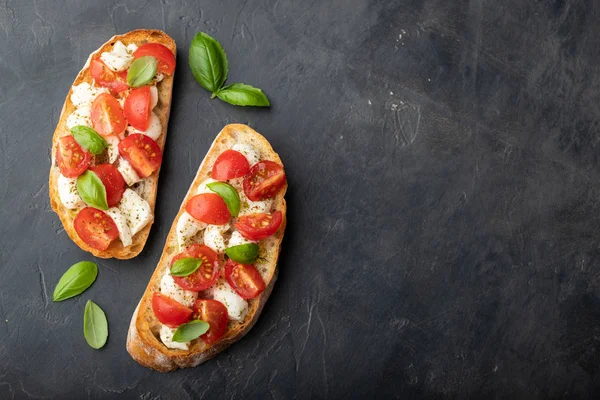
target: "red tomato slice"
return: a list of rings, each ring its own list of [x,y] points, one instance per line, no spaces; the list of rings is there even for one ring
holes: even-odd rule
[[[100,178],[106,189],[108,207],[113,207],[119,203],[126,188],[126,184],[123,177],[116,167],[110,164],[101,164],[90,169]]]
[[[157,70],[168,75],[173,74],[176,64],[175,56],[173,54],[167,47],[161,44],[157,43],[149,43],[141,46],[133,53],[133,57],[137,59],[138,58],[144,56],[151,56],[157,59],[158,65]]]
[[[132,166],[140,177],[144,178],[149,176],[160,167],[162,159],[162,152],[158,144],[151,138],[143,134],[131,134],[119,143],[119,154],[127,160]]]
[[[246,175],[250,169],[248,161],[244,155],[237,151],[233,150],[227,150],[221,153],[215,162],[212,171],[212,179],[223,181],[240,177]]]
[[[84,207],[77,215],[74,220],[74,228],[79,237],[92,248],[103,251],[107,249],[112,241],[119,236],[118,228],[110,216],[100,210],[90,207]]]
[[[259,272],[253,265],[239,264],[230,259],[226,262],[224,271],[226,279],[232,288],[244,299],[250,299],[256,297],[265,290],[265,284]]]
[[[56,156],[56,161],[62,175],[66,177],[75,178],[84,172],[89,166],[91,159],[90,153],[84,150],[76,141],[73,136],[69,135],[60,138],[57,145]]]
[[[125,100],[124,107],[124,114],[128,123],[136,129],[142,131],[147,131],[151,114],[151,103],[150,86],[144,86],[132,90]]]
[[[206,289],[213,285],[219,274],[219,261],[217,253],[205,245],[193,244],[171,259],[171,267],[177,260],[188,257],[199,258],[202,260],[202,265],[193,273],[187,276],[181,277],[173,276],[174,281],[181,287],[186,290],[194,291],[198,292]]]
[[[253,201],[258,201],[274,197],[279,190],[283,187],[286,181],[286,177],[282,166],[272,161],[260,161],[253,166],[244,178],[243,185],[244,192],[248,198]]]
[[[102,93],[96,97],[92,104],[91,116],[93,127],[98,133],[104,136],[114,135],[118,135],[124,131],[127,124],[120,104],[116,98],[110,94],[106,93]]]
[[[207,224],[220,225],[226,224],[231,216],[226,204],[220,196],[214,193],[205,193],[196,195],[189,200],[186,205],[186,211],[196,219]]]
[[[255,241],[264,239],[274,234],[280,226],[282,221],[282,214],[280,211],[276,211],[272,214],[261,213],[242,216],[240,217],[235,225],[241,235],[247,239]]]
[[[207,344],[212,344],[221,338],[226,332],[228,324],[228,315],[227,308],[223,304],[216,300],[208,299],[197,299],[193,307],[194,309],[194,319],[199,319],[208,323],[209,323],[210,327],[206,333],[199,337]]]
[[[191,316],[193,311],[189,308],[174,300],[169,297],[157,292],[154,292],[152,300],[152,308],[155,315],[160,322],[172,328],[175,328],[184,323],[188,322]]]
[[[98,85],[108,88],[112,93],[117,94],[130,88],[126,82],[126,71],[123,73],[114,72],[99,59],[93,59],[90,65],[90,70],[92,77]]]

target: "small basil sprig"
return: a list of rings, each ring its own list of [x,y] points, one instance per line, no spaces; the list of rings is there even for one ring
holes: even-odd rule
[[[189,63],[193,76],[200,85],[212,93],[211,98],[217,97],[223,101],[233,105],[244,106],[262,106],[266,107],[270,106],[270,102],[264,93],[259,89],[243,83],[235,83],[229,86],[223,87],[228,75],[228,61],[224,50],[217,40],[203,32],[200,32],[196,34],[191,43],[188,57]]]
[[[256,243],[247,243],[241,245],[233,246],[226,249],[225,248],[225,252],[230,259],[239,263],[246,264],[252,264],[258,258],[259,248]]]
[[[172,340],[175,342],[182,342],[184,343],[193,340],[206,333],[211,326],[206,322],[201,320],[194,320],[187,323],[180,325],[175,332]]]
[[[80,294],[93,284],[98,274],[98,268],[95,263],[87,261],[83,261],[73,265],[63,274],[54,290],[53,297],[53,302],[59,302],[71,298]]]
[[[106,189],[99,177],[92,170],[87,170],[77,178],[77,182],[76,184],[79,195],[85,203],[93,207],[104,210],[108,209]]]
[[[105,345],[108,335],[108,325],[105,313],[103,311],[97,304],[90,300],[88,300],[85,307],[84,314],[84,336],[88,345],[95,349],[99,349]]]
[[[127,76],[127,84],[131,87],[139,87],[148,84],[154,77],[156,73],[158,64],[156,58],[149,56],[142,56],[144,57],[137,58],[131,65],[128,71]]]
[[[171,275],[180,277],[189,275],[195,272],[202,264],[202,260],[198,258],[188,257],[177,260],[170,269]]]
[[[232,216],[237,217],[239,213],[240,207],[240,200],[239,195],[235,189],[230,185],[226,183],[220,182],[207,183],[207,187],[212,191],[218,194],[224,201],[229,211]]]
[[[89,152],[95,155],[102,154],[108,145],[105,139],[101,136],[93,129],[86,126],[80,125],[72,128],[71,131],[72,135],[79,145]]]

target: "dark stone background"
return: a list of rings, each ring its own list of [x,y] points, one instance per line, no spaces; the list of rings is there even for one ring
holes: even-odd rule
[[[525,1],[521,0],[293,1],[288,0],[206,1],[22,1],[2,2],[0,12],[0,398],[211,398],[301,399],[314,398],[598,398],[600,391],[600,167],[598,130],[600,119],[600,2],[589,0]],[[241,341],[201,367],[163,375],[138,366],[125,351],[125,338],[131,314],[154,268],[175,213],[214,135],[228,122],[248,123],[266,136],[283,158],[289,180],[289,222],[280,263],[280,278],[257,326]],[[159,188],[156,221],[143,254],[128,262],[96,260],[101,268],[97,282],[80,297],[57,305],[51,301],[52,290],[62,273],[76,261],[94,259],[71,243],[49,206],[47,180],[50,140],[68,88],[90,53],[114,34],[142,27],[163,29],[177,41],[179,54],[168,139]],[[242,81],[263,88],[273,104],[270,110],[237,108],[212,99],[194,80],[187,65],[187,49],[194,34],[202,29],[221,41],[230,59],[230,82]],[[82,312],[89,297],[106,310],[111,331],[107,346],[98,352],[87,346],[82,335]]]

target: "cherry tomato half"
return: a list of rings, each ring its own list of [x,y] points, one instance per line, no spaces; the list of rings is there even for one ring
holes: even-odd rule
[[[84,150],[71,135],[61,137],[58,141],[56,153],[56,161],[62,175],[66,177],[75,178],[84,172],[89,166],[91,159],[90,153]]]
[[[244,299],[248,299],[256,297],[265,290],[265,284],[259,272],[253,265],[239,264],[230,259],[226,262],[224,270],[225,278],[233,289]]]
[[[286,177],[282,166],[272,161],[260,161],[253,166],[244,178],[243,185],[244,192],[248,198],[253,201],[258,201],[274,197],[279,190],[283,187],[286,181]]]
[[[120,73],[113,71],[99,59],[93,59],[90,65],[90,72],[93,78],[98,85],[108,88],[112,93],[117,94],[130,88],[126,82],[127,71],[124,71]]]
[[[121,174],[117,168],[110,164],[101,164],[90,169],[100,178],[106,189],[107,201],[109,207],[113,207],[119,203],[126,188],[126,184]]]
[[[174,328],[189,321],[193,311],[189,308],[169,297],[157,292],[154,292],[152,300],[152,308],[155,315],[160,322],[172,328]]]
[[[158,144],[151,138],[143,134],[131,134],[119,143],[119,154],[127,160],[132,166],[140,177],[144,178],[149,176],[160,167],[162,159],[162,152]]]
[[[209,323],[210,327],[206,333],[199,337],[207,344],[211,344],[219,340],[226,332],[228,324],[228,315],[227,308],[220,301],[209,299],[198,299],[194,304],[194,319],[199,319]]]
[[[278,229],[282,221],[282,214],[280,211],[276,211],[272,214],[262,213],[246,215],[240,217],[235,225],[242,236],[250,240],[256,241],[264,239],[274,234]]]
[[[121,134],[125,129],[127,125],[123,111],[120,104],[116,98],[110,94],[106,93],[102,93],[96,97],[92,104],[91,116],[93,127],[99,134],[105,136]]]
[[[157,59],[158,65],[157,70],[168,75],[173,74],[176,64],[175,56],[173,54],[167,47],[161,44],[157,43],[148,43],[141,46],[133,53],[133,57],[137,59],[138,58],[144,56],[151,56]]]
[[[212,174],[212,179],[223,181],[244,176],[249,172],[250,168],[248,161],[244,155],[237,151],[233,150],[227,150],[221,153],[213,165]]]
[[[226,224],[231,216],[226,204],[220,196],[214,193],[203,193],[194,196],[186,203],[186,211],[196,219],[207,224],[220,225]]]
[[[172,258],[171,266],[179,259],[190,257],[202,259],[202,263],[198,269],[190,275],[181,277],[173,276],[174,281],[181,287],[186,290],[194,291],[198,292],[206,289],[213,285],[219,275],[219,261],[217,253],[207,246],[195,243],[189,246],[182,252]]]
[[[74,228],[79,237],[92,248],[103,251],[107,249],[112,241],[119,236],[118,228],[112,218],[101,210],[90,207],[84,207],[77,215],[74,220]]]
[[[127,122],[137,130],[145,132],[148,128],[151,112],[151,101],[150,86],[144,86],[132,90],[128,95],[124,103],[124,114]]]

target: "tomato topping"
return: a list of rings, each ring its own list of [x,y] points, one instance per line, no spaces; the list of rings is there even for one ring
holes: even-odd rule
[[[185,306],[173,299],[160,293],[154,292],[152,300],[152,308],[155,315],[160,322],[172,328],[175,328],[180,325],[189,321],[193,311],[189,308]]]
[[[244,299],[250,299],[256,297],[265,290],[265,284],[259,272],[253,265],[239,264],[229,258],[225,265],[224,273],[226,279],[232,288]]]
[[[192,244],[182,252],[172,258],[171,267],[179,259],[191,257],[201,259],[202,263],[198,269],[190,275],[181,277],[173,276],[174,281],[181,287],[186,290],[194,291],[198,292],[206,289],[213,285],[219,274],[219,261],[217,253],[207,246],[198,244]]]
[[[106,188],[107,201],[108,207],[113,207],[119,203],[126,188],[126,184],[121,174],[117,168],[110,164],[102,164],[89,169],[91,169],[98,176]]]
[[[276,210],[273,214],[261,213],[242,216],[240,217],[235,225],[242,236],[247,239],[255,241],[264,239],[274,234],[280,226],[282,221],[282,213]]]
[[[194,304],[194,319],[199,319],[208,323],[211,326],[205,334],[199,337],[207,344],[212,344],[221,338],[226,332],[228,324],[228,315],[227,308],[220,301],[209,299],[198,299]]]
[[[56,152],[56,161],[62,175],[66,177],[75,178],[84,172],[89,166],[91,159],[90,153],[84,150],[71,135],[70,135],[59,138]]]
[[[101,210],[90,207],[84,207],[77,215],[74,220],[74,228],[80,238],[92,248],[103,251],[107,249],[112,241],[119,236],[118,228],[112,218]]]
[[[151,114],[151,103],[150,86],[144,86],[132,90],[125,100],[124,107],[124,114],[128,123],[136,129],[142,131],[147,131]]]
[[[248,161],[244,155],[237,151],[233,150],[227,150],[221,153],[215,162],[212,171],[212,179],[223,181],[235,178],[241,177],[247,174],[250,169]]]
[[[162,152],[158,144],[151,138],[143,134],[131,134],[119,143],[119,154],[127,160],[132,166],[140,177],[144,178],[149,176],[160,167],[162,159]]]
[[[98,85],[108,88],[112,93],[117,94],[130,88],[126,82],[126,71],[123,73],[114,72],[99,59],[93,59],[90,65],[90,70],[92,77]]]
[[[118,135],[124,131],[127,124],[120,104],[116,98],[110,94],[106,93],[102,93],[96,97],[92,104],[91,116],[93,127],[98,133],[104,136],[114,135],[112,134]]]
[[[226,224],[231,216],[229,209],[223,199],[218,195],[214,193],[203,193],[194,196],[186,203],[186,211],[196,219],[207,224],[220,225]]]
[[[258,201],[274,197],[279,190],[283,187],[286,181],[286,177],[282,166],[272,161],[260,161],[253,166],[245,177],[243,183],[243,188],[244,192],[248,198],[253,201]]]
[[[173,74],[176,64],[175,56],[173,54],[167,47],[161,44],[157,43],[149,43],[141,46],[133,53],[133,57],[137,59],[138,58],[144,56],[151,56],[157,59],[158,65],[157,70],[168,75]]]

